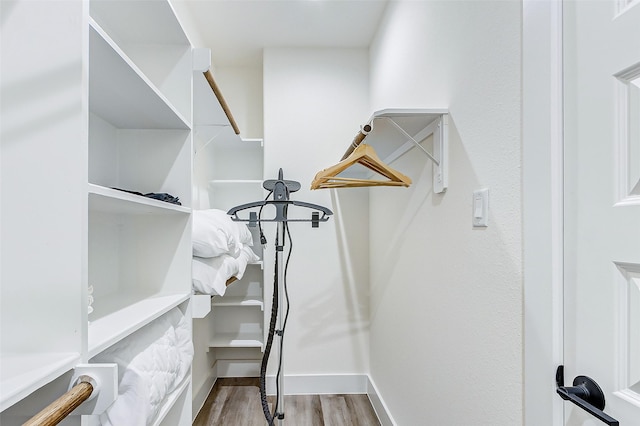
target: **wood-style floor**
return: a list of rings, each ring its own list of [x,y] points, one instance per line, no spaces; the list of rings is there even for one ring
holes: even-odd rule
[[[288,426],[376,426],[380,424],[370,403],[367,395],[297,395],[285,397],[285,419],[284,424]],[[260,400],[259,383],[259,378],[222,378],[217,381],[194,422],[193,426],[265,426],[266,424]],[[269,396],[269,402],[273,404],[274,398]]]

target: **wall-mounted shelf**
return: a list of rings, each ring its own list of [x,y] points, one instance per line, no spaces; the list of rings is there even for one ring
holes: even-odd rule
[[[107,213],[112,213],[136,215],[163,214],[189,214],[192,210],[187,207],[153,199],[130,193],[89,183],[88,185],[89,209],[93,211],[99,211]]]
[[[144,298],[128,303],[122,300],[122,296],[115,295],[102,301],[102,305],[91,315],[97,319],[90,321],[88,333],[88,356],[93,357],[108,347],[143,327],[167,312],[190,298],[190,294],[161,294]]]
[[[445,191],[448,185],[448,109],[383,109],[375,112],[356,136],[345,157],[360,143],[365,143],[373,147],[378,155],[386,164],[390,164],[415,147],[428,156],[434,163],[434,171],[433,184],[435,193],[440,193]],[[362,178],[371,173],[367,170],[352,168],[344,171],[341,176],[345,177]],[[422,142],[433,134],[433,148],[431,152]]]
[[[227,348],[250,347],[262,348],[263,344],[262,339],[262,334],[254,332],[230,332],[226,333],[218,333],[211,341],[209,346],[213,348]]]
[[[243,306],[247,307],[252,306],[259,307],[262,311],[264,308],[264,303],[261,296],[233,296],[231,297],[213,298],[212,303],[211,301],[212,306],[236,306],[238,307]]]

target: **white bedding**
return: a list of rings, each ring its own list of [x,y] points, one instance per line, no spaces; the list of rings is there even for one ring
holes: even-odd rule
[[[119,380],[118,398],[100,417],[100,424],[107,426],[146,426],[152,424],[167,398],[180,384],[188,374],[193,357],[193,348],[191,337],[190,325],[178,307],[94,357],[91,362],[107,362],[117,363]]]
[[[255,263],[260,259],[250,248],[253,244],[253,237],[246,224],[232,221],[225,211],[215,209],[193,210],[192,244],[193,248],[192,275],[192,285],[194,293],[223,296],[226,290],[226,282],[233,277],[241,279],[244,273],[247,263]]]
[[[192,261],[192,280],[194,293],[224,296],[226,289],[226,282],[230,277],[235,277],[239,280],[243,277],[247,264],[256,262],[260,259],[249,246],[243,245],[237,258],[230,255],[223,255],[211,258],[206,258],[194,257]]]
[[[194,210],[192,214],[193,219],[192,228],[192,238],[193,256],[205,258],[211,258],[226,254],[234,257],[238,257],[243,245],[253,245],[253,240],[252,235],[245,223],[235,222],[224,211],[216,209],[208,209],[206,210]]]

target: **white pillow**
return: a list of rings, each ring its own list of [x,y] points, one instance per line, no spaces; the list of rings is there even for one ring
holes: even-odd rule
[[[229,255],[222,255],[217,257],[207,258],[194,257],[192,261],[192,278],[193,288],[195,292],[206,294],[223,296],[226,290],[226,281],[239,273],[239,261]]]
[[[254,263],[260,260],[259,255],[258,257],[248,245],[244,245],[237,259],[239,271],[235,276],[239,280],[242,278],[247,265],[247,264]]]
[[[246,223],[242,222],[232,222],[238,227],[240,238],[240,242],[244,245],[253,246],[253,236]]]
[[[238,256],[242,247],[240,229],[223,210],[209,209],[207,210],[193,210],[193,216],[192,237],[193,251],[193,255],[198,257],[209,258],[219,256],[224,254],[228,254],[234,257]]]

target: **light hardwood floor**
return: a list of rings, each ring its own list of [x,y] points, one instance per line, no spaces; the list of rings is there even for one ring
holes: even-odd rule
[[[367,395],[299,395],[285,397],[285,426],[376,426],[380,424],[368,399]],[[215,385],[194,422],[193,426],[262,426],[266,425],[259,395],[259,378],[223,378],[217,380]],[[269,397],[269,402],[273,402],[274,398]]]

